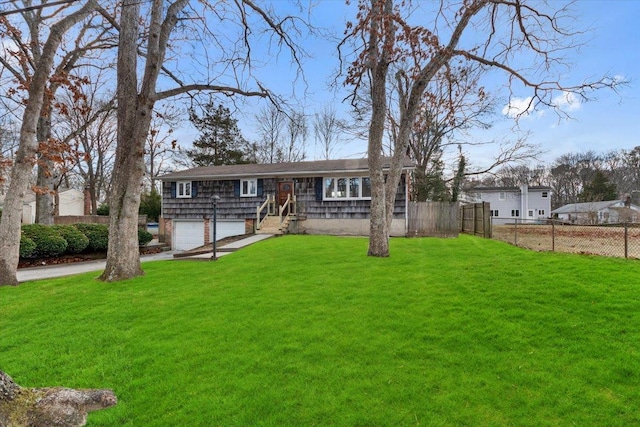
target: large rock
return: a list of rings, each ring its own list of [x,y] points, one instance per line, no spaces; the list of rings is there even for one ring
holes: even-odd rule
[[[102,389],[93,389],[79,390],[60,387],[42,388],[24,388],[19,386],[4,372],[0,371],[0,427],[73,427],[85,425],[88,412],[106,408],[113,406],[118,402],[112,390]]]

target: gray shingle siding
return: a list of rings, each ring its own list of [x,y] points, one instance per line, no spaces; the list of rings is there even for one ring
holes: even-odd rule
[[[171,189],[173,181],[164,181],[162,186],[163,208],[163,218],[168,219],[195,219],[210,218],[213,214],[213,203],[212,198],[214,194],[220,196],[217,207],[217,218],[222,220],[229,219],[253,219],[256,215],[256,208],[264,202],[267,194],[276,194],[277,181],[290,181],[290,179],[263,178],[263,195],[255,197],[238,197],[234,195],[234,183],[239,180],[217,180],[193,181],[197,189],[196,195],[191,198],[179,198],[173,197]],[[298,213],[312,219],[369,219],[370,200],[335,200],[325,201],[316,199],[315,179],[323,177],[307,177],[294,179]],[[406,205],[406,180],[404,174],[396,193],[394,218],[404,218]]]

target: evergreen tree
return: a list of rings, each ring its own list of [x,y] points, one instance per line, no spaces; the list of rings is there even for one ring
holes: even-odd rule
[[[618,198],[616,185],[610,182],[606,175],[602,171],[598,170],[591,182],[584,186],[583,190],[578,197],[581,202],[592,202],[616,200]]]
[[[237,120],[232,118],[230,110],[222,105],[216,107],[210,102],[204,108],[202,116],[198,116],[194,111],[190,111],[190,120],[200,132],[200,136],[193,143],[193,150],[187,150],[187,155],[196,166],[211,166],[237,164],[250,163],[246,153],[249,145],[242,135],[237,125]]]

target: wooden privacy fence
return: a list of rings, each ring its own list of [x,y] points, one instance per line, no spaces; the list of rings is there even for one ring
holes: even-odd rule
[[[459,207],[458,202],[410,202],[408,206],[408,223],[407,236],[412,237],[458,237],[458,213]]]
[[[491,226],[490,205],[487,201],[480,203],[468,204],[460,206],[459,220],[460,218],[460,231],[463,233],[481,236],[487,238],[492,238]]]

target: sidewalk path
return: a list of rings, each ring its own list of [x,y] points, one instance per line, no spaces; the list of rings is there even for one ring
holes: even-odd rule
[[[21,282],[59,277],[78,274],[87,272],[104,270],[107,261],[103,259],[101,260],[80,262],[74,263],[25,268],[17,270],[17,280]],[[159,253],[141,256],[141,262],[173,259],[173,251],[167,251]]]
[[[96,260],[83,262],[19,269],[17,272],[17,280],[21,282],[59,277],[77,274],[94,271],[100,271],[104,269],[106,265],[106,260]],[[264,234],[266,235],[253,235],[248,237],[228,244],[218,248],[217,255],[219,257],[230,253],[236,250],[267,238],[272,237],[272,235]],[[176,252],[172,251],[167,251],[160,253],[140,256],[142,262],[162,260],[173,260]],[[180,258],[181,259],[211,259],[213,252]]]

